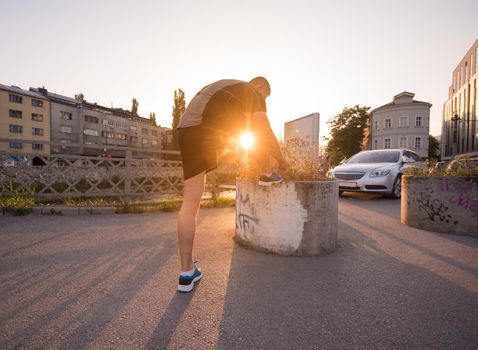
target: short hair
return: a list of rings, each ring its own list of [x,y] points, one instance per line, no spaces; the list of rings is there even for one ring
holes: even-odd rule
[[[249,83],[255,85],[259,85],[263,86],[266,90],[268,97],[271,93],[271,88],[269,83],[267,79],[261,76],[251,79]]]

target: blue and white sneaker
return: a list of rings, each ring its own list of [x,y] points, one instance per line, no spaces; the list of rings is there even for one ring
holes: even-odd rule
[[[186,276],[180,275],[179,277],[179,281],[177,290],[180,292],[185,293],[190,292],[192,291],[194,287],[194,283],[199,281],[202,277],[202,272],[201,268],[194,266],[194,272],[192,276]]]
[[[263,174],[260,175],[259,182],[258,184],[261,186],[270,186],[273,184],[281,183],[283,181],[283,177],[281,175],[274,173],[273,172],[270,176]]]

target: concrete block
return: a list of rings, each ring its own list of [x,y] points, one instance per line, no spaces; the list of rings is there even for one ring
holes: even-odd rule
[[[478,177],[438,177],[402,176],[402,183],[401,214],[401,222],[410,226],[426,230],[444,233],[466,235],[478,236]]]
[[[238,180],[236,186],[236,231],[235,240],[255,249],[276,253],[282,255],[295,255],[299,256],[318,255],[336,249],[338,216],[338,184],[334,181],[291,181],[266,187],[258,186],[257,181],[245,180]]]

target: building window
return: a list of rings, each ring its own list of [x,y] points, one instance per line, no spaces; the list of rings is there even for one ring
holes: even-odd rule
[[[374,121],[374,130],[378,131],[379,129],[379,122],[378,121]]]
[[[118,133],[117,132],[116,137],[117,139],[122,140],[127,140],[127,136],[126,134]]]
[[[137,142],[138,141],[138,137],[136,136],[130,136],[130,141],[133,142]]]
[[[21,96],[14,94],[9,94],[9,101],[12,102],[18,103],[22,103],[22,96]]]
[[[44,149],[44,145],[40,143],[32,143],[32,149],[35,150],[42,150]]]
[[[32,130],[32,135],[41,136],[43,136],[43,129],[41,128],[37,128],[33,127]]]
[[[119,128],[124,129],[128,129],[128,127],[126,123],[120,122],[116,122],[116,127]]]
[[[9,116],[13,118],[22,118],[22,111],[15,110],[11,110],[10,108],[9,112]]]
[[[415,122],[415,126],[418,127],[422,127],[422,125],[423,117],[421,116],[416,116]]]
[[[37,121],[42,122],[43,120],[43,115],[41,114],[32,113],[32,121]]]
[[[377,149],[378,149],[378,140],[375,139],[374,142],[374,147],[372,148]]]
[[[390,138],[386,138],[385,140],[384,138],[384,148],[386,149],[390,149],[391,147],[391,140]]]
[[[65,133],[67,133],[71,134],[72,132],[72,127],[70,126],[60,126],[60,132]]]
[[[154,139],[151,141],[152,146],[156,146],[158,143],[158,141]]]
[[[468,62],[465,62],[465,69],[464,67],[465,71],[465,82],[469,81],[468,80]]]
[[[389,119],[385,119],[384,129],[385,127],[385,129],[389,129],[392,128],[392,120],[388,118]]]
[[[60,115],[61,119],[65,121],[69,121],[72,120],[72,113],[63,111],[60,111]]]
[[[136,132],[137,131],[137,127],[132,125],[130,126],[130,130]]]
[[[14,125],[10,124],[9,127],[10,134],[11,133],[22,133],[22,126],[18,125]]]
[[[406,148],[408,147],[407,145],[408,141],[407,143],[407,137],[401,137],[399,141],[400,146],[398,147],[402,148]]]
[[[106,126],[114,127],[114,121],[112,120],[103,119],[102,124]]]
[[[99,118],[97,117],[92,116],[88,115],[85,115],[84,118],[85,122],[93,123],[95,124],[99,124]]]
[[[422,138],[421,140],[421,137],[416,137],[415,140],[415,147],[416,149],[420,149],[422,147],[421,142]]]
[[[85,134],[83,135],[94,136],[96,137],[99,136],[99,132],[98,130],[90,129],[84,129],[83,133]]]
[[[148,139],[146,138],[142,138],[142,144],[147,144],[148,143]]]
[[[114,133],[112,132],[102,131],[101,136],[103,137],[110,138],[114,138]]]
[[[399,126],[400,128],[404,128],[409,126],[408,119],[409,119],[408,116],[400,116],[399,119]]]
[[[32,106],[37,107],[38,107],[42,108],[43,106],[43,102],[42,100],[32,99],[31,102],[32,102]]]
[[[22,149],[23,147],[23,143],[19,142],[9,142],[9,147],[13,149]]]
[[[143,134],[148,134],[148,129],[146,128],[142,128],[141,131]]]

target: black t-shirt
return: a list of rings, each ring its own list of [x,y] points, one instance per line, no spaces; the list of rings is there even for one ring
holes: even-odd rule
[[[203,88],[190,102],[178,125],[179,128],[202,125],[210,129],[231,133],[235,133],[244,129],[251,121],[252,114],[259,111],[266,112],[266,105],[265,101],[252,85],[246,82],[238,80],[220,80]]]

